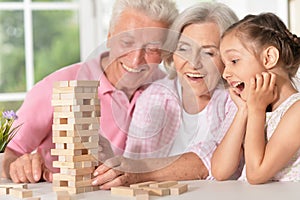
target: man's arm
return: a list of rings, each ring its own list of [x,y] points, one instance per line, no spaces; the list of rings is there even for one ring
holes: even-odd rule
[[[11,178],[9,172],[9,168],[11,163],[15,161],[19,156],[13,151],[8,148],[6,148],[4,153],[3,162],[1,168],[2,166],[2,171],[1,176],[4,178]]]
[[[45,167],[44,162],[41,155],[38,153],[26,154],[20,155],[11,149],[10,148],[6,148],[4,155],[3,164],[2,177],[12,179],[12,181],[16,183],[27,182],[34,183],[40,181],[42,177],[45,181],[52,181],[52,173]]]
[[[95,185],[100,185],[100,189],[109,189],[114,186],[127,185],[127,186],[131,184],[148,181],[155,181],[178,180],[176,181],[184,180],[188,180],[205,179],[208,175],[208,170],[203,163],[199,157],[194,153],[189,152],[178,156],[163,158],[136,160],[127,159],[122,157],[116,161],[116,160],[107,162],[96,169],[94,175],[96,176],[92,183]]]

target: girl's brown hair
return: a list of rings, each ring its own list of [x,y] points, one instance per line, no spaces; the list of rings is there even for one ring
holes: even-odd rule
[[[294,77],[296,74],[300,64],[300,38],[295,35],[291,33],[279,17],[272,13],[264,13],[257,15],[248,15],[243,19],[229,27],[224,33],[222,37],[223,37],[229,33],[234,31],[237,37],[242,41],[243,45],[245,45],[245,42],[250,42],[254,44],[254,51],[259,54],[262,49],[267,46],[273,46],[277,48],[280,55],[279,60],[283,65],[290,77]]]

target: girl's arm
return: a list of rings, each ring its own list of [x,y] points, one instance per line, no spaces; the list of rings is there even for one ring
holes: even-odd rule
[[[265,133],[264,129],[265,125],[265,111],[268,104],[277,98],[275,82],[275,74],[265,73],[256,76],[256,80],[252,79],[250,95],[247,102],[248,108],[248,120],[245,141],[245,155],[247,178],[249,183],[254,184],[266,183],[269,180],[284,167],[300,147],[300,128],[299,119],[295,116],[298,116],[300,111],[300,101],[297,102],[289,108],[282,118],[275,131],[269,141],[266,144],[265,137]]]
[[[251,125],[253,127],[255,126],[253,125],[258,123],[258,119],[254,116],[258,116],[258,113],[253,112],[249,112],[248,129],[246,134],[245,145],[245,153],[247,176],[248,182],[252,184],[256,184],[265,183],[278,173],[288,162],[297,151],[300,147],[300,125],[298,116],[300,112],[300,101],[298,101],[287,111],[281,120],[275,131],[270,139],[266,145],[265,141],[265,137],[258,134],[261,134],[254,129],[250,129]]]
[[[243,155],[243,150],[242,145],[246,128],[247,118],[247,110],[245,102],[230,88],[230,93],[233,100],[237,106],[238,110],[234,118],[232,123],[221,142],[214,152],[211,162],[212,172],[213,177],[219,180],[225,180],[231,177],[236,171],[240,162],[240,160]]]

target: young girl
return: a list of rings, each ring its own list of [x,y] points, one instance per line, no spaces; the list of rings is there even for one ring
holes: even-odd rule
[[[247,179],[250,184],[258,184],[273,180],[280,181],[300,181],[300,125],[299,121],[300,107],[300,93],[296,90],[291,78],[295,76],[300,64],[300,38],[290,32],[281,20],[275,15],[271,13],[256,15],[248,15],[242,20],[230,27],[223,35],[220,47],[221,56],[226,66],[223,75],[231,87],[230,90],[231,96],[238,108],[235,118],[230,128],[215,152],[212,159],[212,173],[215,178],[219,180],[227,179],[235,170],[243,154],[245,158],[245,166],[242,175],[239,179]]]

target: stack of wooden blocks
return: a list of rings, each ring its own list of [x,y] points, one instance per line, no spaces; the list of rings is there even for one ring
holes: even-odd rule
[[[130,187],[118,186],[120,187],[112,187],[111,190],[111,194],[114,195],[133,197],[134,197],[138,200],[149,200],[149,196],[153,195],[154,196],[178,195],[179,195],[188,191],[188,185],[179,183],[176,181],[162,181],[164,182],[148,181],[150,182],[146,182],[135,184],[130,185]]]
[[[53,89],[52,106],[54,107],[53,124],[53,143],[55,143],[55,149],[51,149],[51,154],[58,157],[58,161],[53,161],[53,167],[60,168],[60,173],[53,174],[53,191],[67,191],[71,194],[75,194],[93,191],[98,189],[98,187],[93,187],[91,183],[92,181],[92,174],[96,166],[98,166],[98,148],[100,121],[99,123],[100,111],[100,103],[98,97],[98,81],[61,81],[55,83]]]

